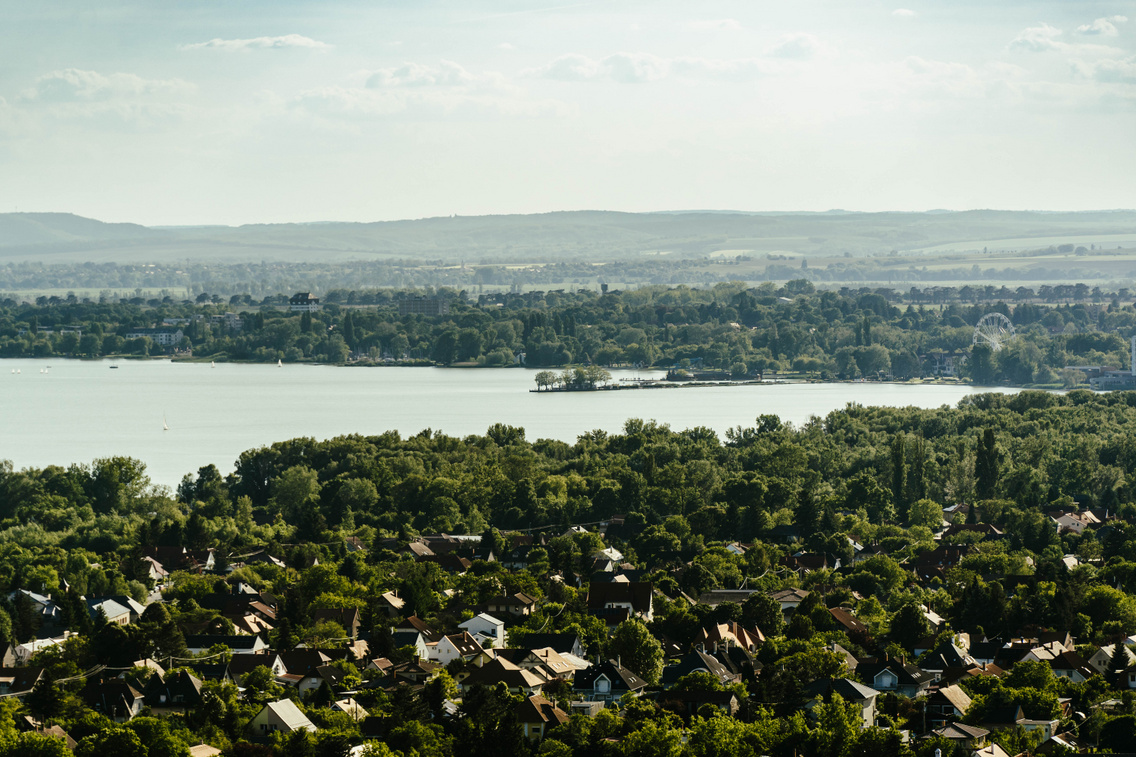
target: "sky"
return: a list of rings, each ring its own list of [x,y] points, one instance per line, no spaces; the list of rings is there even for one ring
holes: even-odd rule
[[[1000,209],[1072,210],[1136,208],[1136,4],[1125,2],[955,0],[740,2],[669,0],[582,2],[499,0],[432,1],[0,0],[0,212],[66,211],[102,220],[167,225],[379,220],[591,209],[634,211],[725,209],[756,211]]]

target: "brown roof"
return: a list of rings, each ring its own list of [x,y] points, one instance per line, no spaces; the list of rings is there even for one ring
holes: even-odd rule
[[[532,695],[516,706],[515,711],[518,722],[525,723],[545,723],[554,726],[568,722],[569,716],[552,702],[541,695]]]
[[[846,609],[838,607],[829,609],[830,613],[837,622],[847,630],[856,634],[868,634],[869,630],[867,626]]]

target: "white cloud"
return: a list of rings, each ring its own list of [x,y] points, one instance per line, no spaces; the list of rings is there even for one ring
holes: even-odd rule
[[[827,52],[827,48],[816,36],[806,33],[790,33],[784,35],[772,46],[766,52],[773,57],[802,60],[814,58],[823,53]]]
[[[371,88],[439,86],[450,87],[466,86],[483,81],[487,77],[474,75],[458,64],[451,61],[443,60],[436,66],[432,66],[409,62],[404,63],[400,66],[376,70],[367,78],[366,87]]]
[[[914,10],[903,8],[900,8],[893,10],[892,15],[897,17],[908,18],[912,18],[918,15]]]
[[[687,24],[688,28],[698,31],[735,31],[743,29],[741,23],[735,19],[729,18],[724,19],[702,20],[691,21]]]
[[[544,66],[523,71],[522,75],[544,78],[562,81],[587,81],[599,78],[600,72],[600,64],[584,55],[576,54],[564,54]]]
[[[1128,17],[1121,15],[1115,15],[1109,17],[1099,18],[1088,24],[1083,25],[1076,28],[1078,34],[1090,36],[1100,36],[1113,37],[1118,36],[1119,32],[1116,25],[1127,23]]]
[[[331,45],[297,34],[278,36],[266,36],[243,39],[225,39],[217,38],[204,42],[181,45],[179,49],[184,51],[202,49],[239,50],[262,49],[297,48],[320,50],[331,49]]]
[[[620,83],[637,83],[655,81],[665,77],[668,69],[668,61],[647,53],[631,53],[621,52],[604,58],[600,66],[607,76]]]
[[[1074,71],[1085,77],[1104,83],[1122,83],[1127,84],[1136,83],[1136,56],[1123,59],[1106,59],[1088,63],[1076,60],[1073,64]]]
[[[516,48],[512,43],[504,42],[497,45],[497,48],[501,50],[510,51],[516,50]]]
[[[1063,31],[1043,22],[1041,25],[1024,29],[1010,44],[1010,49],[1032,52],[1044,52],[1063,49],[1065,45],[1057,40]]]
[[[566,54],[541,67],[524,71],[521,75],[563,81],[612,81],[620,83],[641,83],[657,81],[672,76],[676,77],[730,80],[750,80],[764,73],[762,62],[753,58],[735,59],[712,59],[692,57],[663,58],[646,53],[621,52],[597,60],[578,54]]]
[[[70,68],[56,71],[38,77],[32,87],[23,93],[23,99],[50,102],[103,101],[112,99],[180,96],[193,91],[195,86],[180,79],[159,80],[145,79],[134,74],[120,73],[105,75],[93,71]]]

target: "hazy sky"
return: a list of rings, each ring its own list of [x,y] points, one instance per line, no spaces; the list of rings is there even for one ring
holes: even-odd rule
[[[321,2],[0,0],[0,211],[69,211],[105,220],[168,224],[385,219],[578,209],[913,210],[933,208],[1078,209],[1136,207],[1136,2],[1011,2],[958,0],[739,2],[526,2],[511,0]]]

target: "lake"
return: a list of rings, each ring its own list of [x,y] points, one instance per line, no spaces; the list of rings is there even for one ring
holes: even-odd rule
[[[125,455],[143,460],[154,483],[175,487],[184,475],[212,462],[226,474],[244,450],[299,436],[326,438],[351,433],[376,434],[393,429],[408,437],[428,427],[455,436],[480,434],[497,421],[525,428],[527,439],[554,438],[570,442],[593,428],[618,433],[628,418],[653,419],[676,430],[705,425],[723,436],[728,428],[753,425],[758,415],[772,413],[796,425],[854,402],[866,405],[937,407],[956,404],[963,396],[984,391],[1015,391],[952,385],[904,385],[869,383],[780,384],[607,392],[531,393],[535,371],[518,369],[467,369],[240,364],[174,363],[170,361],[94,361],[12,359],[0,361],[0,417],[3,423],[0,459],[10,459],[17,468],[89,462],[98,457]],[[613,371],[613,378],[661,378],[663,371]]]

